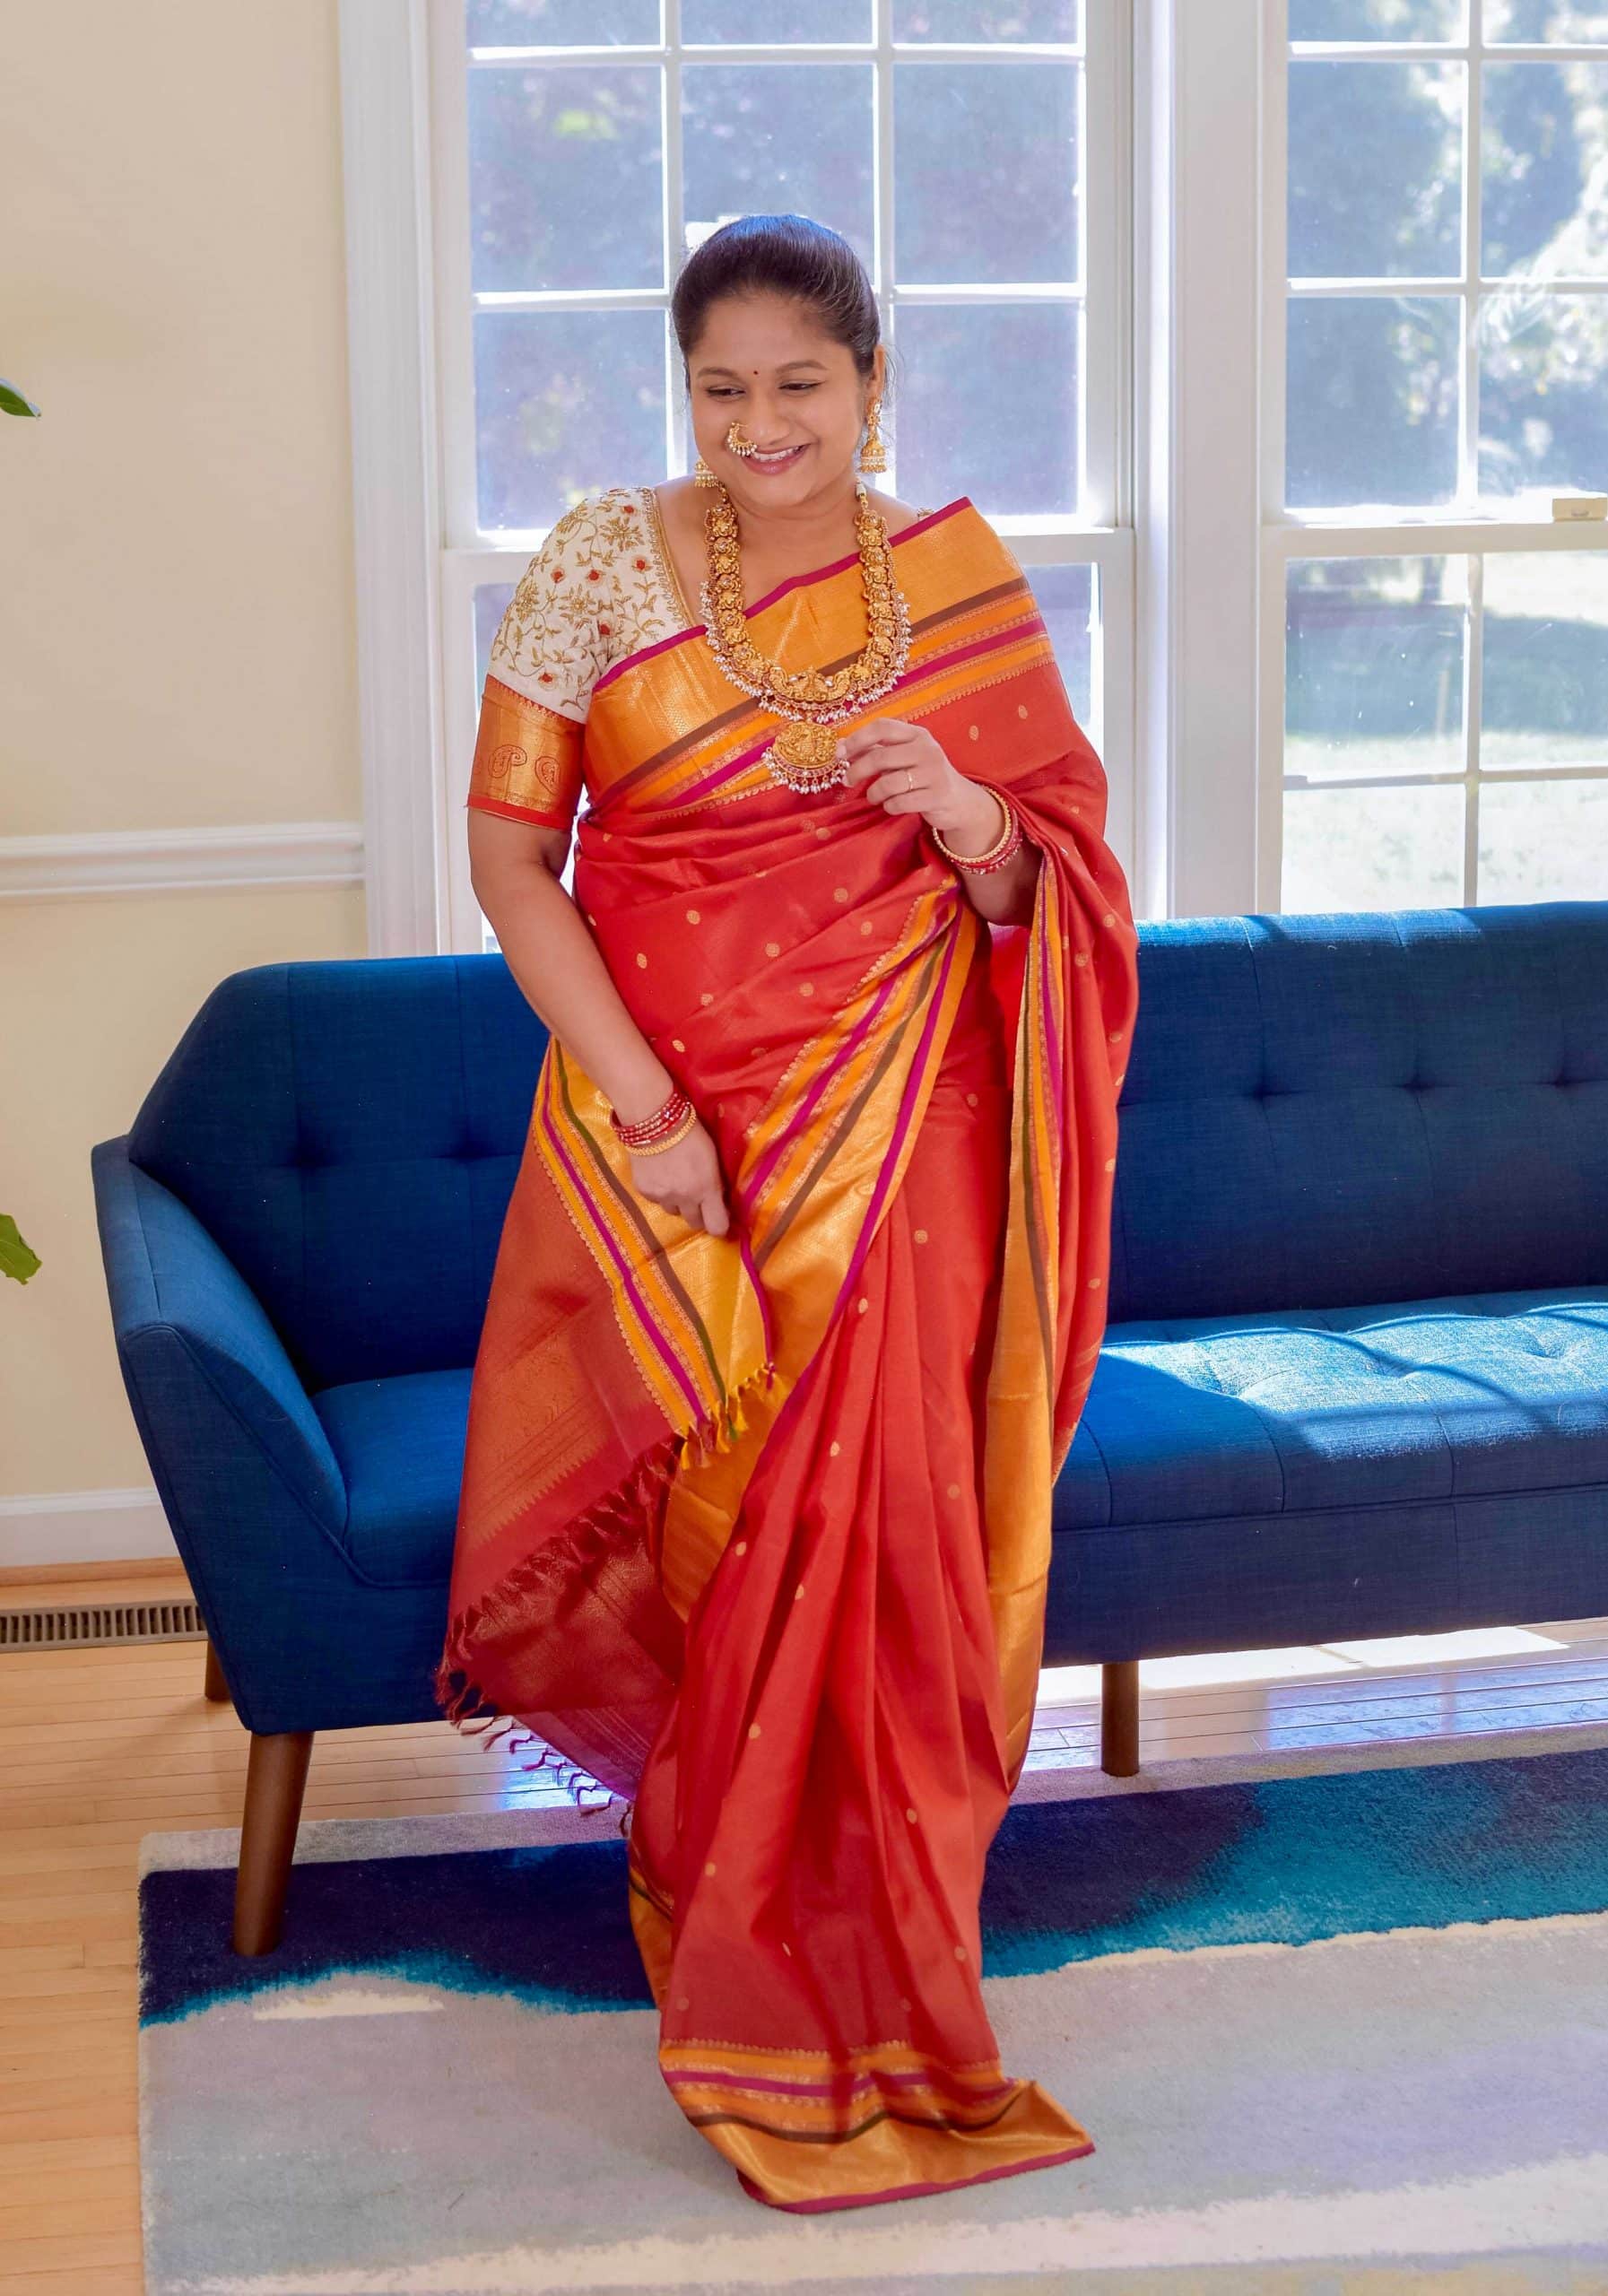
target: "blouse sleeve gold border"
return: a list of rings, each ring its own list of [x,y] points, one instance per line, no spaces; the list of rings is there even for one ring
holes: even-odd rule
[[[466,804],[484,810],[562,828],[571,823],[583,787],[584,725],[535,703],[489,674],[485,680]]]

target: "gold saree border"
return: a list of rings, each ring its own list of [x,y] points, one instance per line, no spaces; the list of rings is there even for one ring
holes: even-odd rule
[[[810,2213],[934,2193],[1081,2158],[1096,2149],[1088,2131],[1033,2081],[1006,2075],[999,2057],[955,2065],[898,2036],[833,2051],[698,2038],[665,2041],[661,2036],[656,2053],[663,2079],[687,2118],[736,2171],[751,2196],[784,2210]],[[672,1917],[628,1854],[630,1918],[656,2005],[663,2010],[670,1981]]]

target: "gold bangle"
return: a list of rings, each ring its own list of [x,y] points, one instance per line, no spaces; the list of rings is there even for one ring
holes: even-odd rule
[[[978,784],[988,787],[1001,806],[1004,819],[1004,830],[993,843],[982,852],[975,855],[960,855],[949,847],[935,827],[930,831],[942,856],[958,866],[974,869],[987,867],[1002,859],[1019,837],[1019,823],[1014,810],[999,791],[987,785]]]

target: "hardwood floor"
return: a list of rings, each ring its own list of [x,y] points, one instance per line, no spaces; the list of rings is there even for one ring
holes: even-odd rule
[[[0,2291],[6,2296],[137,2296],[141,2286],[135,2050],[136,1859],[145,1831],[238,1825],[248,1743],[230,1709],[204,1701],[202,1644],[184,1642],[97,1649],[0,1653]],[[1608,1718],[1608,1619],[1478,1633],[1143,1664],[1141,1760],[1472,1734]],[[517,1758],[458,1737],[445,1722],[330,1734],[316,1741],[305,1803],[307,1817],[404,1815],[548,1805],[562,1796],[515,1767]],[[0,1608],[37,1607],[188,1595],[177,1565],[99,1573],[0,1574]],[[1034,1768],[1098,1764],[1098,1673],[1070,1668],[1047,1676],[1030,1761]]]

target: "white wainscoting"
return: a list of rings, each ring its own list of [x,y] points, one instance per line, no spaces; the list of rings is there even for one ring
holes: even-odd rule
[[[88,895],[155,893],[258,886],[361,883],[364,873],[364,838],[361,823],[339,821],[276,822],[192,829],[140,830],[54,836],[0,837],[0,900],[51,900]]]

